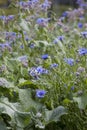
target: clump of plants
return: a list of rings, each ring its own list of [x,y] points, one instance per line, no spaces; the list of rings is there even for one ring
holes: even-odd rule
[[[13,4],[18,10],[18,14],[12,15],[0,15],[0,23],[1,29],[0,36],[0,129],[3,130],[57,130],[87,130],[87,89],[87,47],[86,42],[87,38],[86,23],[86,15],[85,13],[87,10],[80,6],[80,9],[69,11],[64,12],[61,16],[57,18],[53,12],[49,18],[48,15],[48,11],[51,5],[51,2],[47,0],[29,0],[27,1],[23,1]],[[71,21],[71,14],[69,18],[70,13],[74,15],[74,21]]]

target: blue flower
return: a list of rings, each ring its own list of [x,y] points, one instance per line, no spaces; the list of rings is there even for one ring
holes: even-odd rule
[[[57,39],[61,41],[63,41],[64,37],[65,36],[58,36]]]
[[[46,93],[46,91],[44,90],[36,90],[36,97],[40,98],[44,98],[44,97]]]
[[[40,74],[47,74],[48,72],[48,70],[47,70],[41,66],[37,67],[36,69],[39,75]]]
[[[1,21],[2,20],[5,20],[6,18],[6,16],[0,16]]]
[[[38,79],[40,78],[38,77],[42,74],[48,74],[48,70],[42,67],[43,66],[39,66],[37,67],[32,67],[29,71],[29,73],[33,78]]]
[[[60,41],[62,42],[64,38],[64,36],[59,36],[52,42],[55,44],[59,43],[57,42]]]
[[[71,90],[74,91],[75,87],[73,86],[72,85]]]
[[[37,24],[41,24],[41,23],[45,22],[45,18],[38,18],[36,21]]]
[[[35,46],[34,42],[33,44],[32,42],[29,47],[32,48],[36,47]]]
[[[36,20],[36,24],[37,24],[43,27],[46,27],[48,23],[49,19],[50,18],[39,18]]]
[[[82,2],[82,0],[77,0],[76,2],[77,4],[81,4]]]
[[[51,3],[51,2],[47,0],[45,0],[44,3],[41,4],[42,11],[43,9],[44,11],[48,9],[49,7],[50,9]]]
[[[79,5],[81,6],[80,7],[84,9],[86,9],[87,8],[87,4],[85,3],[86,4],[83,3]]]
[[[64,58],[64,61],[71,66],[75,65],[74,64],[74,59],[70,58]]]
[[[6,32],[5,34],[5,38],[11,40],[12,41],[16,40],[17,36],[18,35],[14,32]]]
[[[58,67],[58,64],[54,63],[50,65],[50,68],[53,68]]]
[[[87,38],[87,31],[83,31],[85,32],[81,32],[81,35],[84,37],[82,38]]]
[[[40,1],[38,0],[32,0],[33,5],[34,4],[36,4]]]
[[[79,17],[80,20],[84,20],[84,16],[82,15],[80,16]]]
[[[25,55],[18,57],[17,60],[22,62],[23,61],[27,61],[27,56]]]
[[[68,16],[68,12],[66,11],[62,13],[62,17],[67,17]]]
[[[13,15],[8,15],[7,18],[7,20],[13,20],[15,16]]]
[[[15,16],[13,15],[10,15],[6,16],[0,16],[0,19],[4,21],[6,23],[7,23],[12,20],[13,20]]]
[[[45,54],[40,57],[45,60],[46,59],[48,59],[48,54]]]
[[[0,44],[0,46],[3,50],[5,48],[11,49],[9,48],[11,47],[9,42],[5,42],[7,43]]]
[[[83,26],[83,24],[82,23],[78,23],[78,28],[82,28]]]
[[[78,50],[79,54],[79,55],[83,55],[87,54],[87,48],[81,48]]]

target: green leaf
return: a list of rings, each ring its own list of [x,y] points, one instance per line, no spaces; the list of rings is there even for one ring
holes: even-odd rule
[[[19,80],[19,85],[18,86],[22,88],[23,87],[31,88],[36,89],[38,87],[33,83],[31,82],[33,81],[28,80],[24,80],[23,78]]]
[[[21,108],[21,104],[19,108],[19,104],[17,103],[10,103],[7,98],[1,98],[0,101],[0,112],[6,116],[7,118],[8,116],[8,120],[6,117],[7,120],[5,121],[8,121],[12,127],[16,128],[16,130],[21,130],[29,124],[30,118],[30,114],[31,113],[22,111],[20,110],[24,108]]]
[[[58,106],[58,107],[50,111],[46,111],[45,115],[46,113],[46,120],[47,124],[54,121],[55,122],[59,121],[62,115],[68,114],[67,113],[66,109],[62,106]]]
[[[6,126],[4,122],[0,120],[0,130],[7,130]]]
[[[23,30],[28,31],[29,31],[28,23],[23,19],[21,19],[20,26]]]
[[[7,88],[13,88],[14,87],[13,83],[8,82],[5,78],[1,77],[0,80],[0,87]]]
[[[0,101],[0,110],[2,114],[6,114],[10,117],[8,118],[11,118],[12,122],[16,123],[15,122],[14,114],[16,110],[16,109],[11,102],[10,104],[7,98],[1,98]]]
[[[31,89],[30,88],[28,89],[19,89],[19,99],[21,104],[25,111],[28,110],[30,110],[32,108],[39,109],[42,105],[42,104],[33,100],[31,93]]]
[[[79,97],[75,97],[73,98],[75,102],[77,102],[80,109],[85,109],[87,105],[87,93],[84,93],[83,95]]]

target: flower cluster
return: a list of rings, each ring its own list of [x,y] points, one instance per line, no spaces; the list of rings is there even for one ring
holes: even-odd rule
[[[35,7],[35,5],[40,1],[38,0],[34,0],[30,1],[31,0],[24,2],[25,1],[18,2],[17,5],[22,9],[31,9]]]
[[[14,20],[15,16],[14,15],[10,15],[6,16],[2,15],[4,16],[0,16],[0,20],[3,20],[6,24],[10,21]]]
[[[42,27],[47,27],[49,19],[50,18],[39,18],[36,20],[36,24],[37,24]]]
[[[29,70],[29,74],[35,79],[38,79],[41,74],[48,74],[48,70],[42,67],[43,66],[39,66],[37,67],[33,67]]]
[[[12,50],[12,48],[10,42],[6,42],[4,43],[0,43],[0,48],[2,51],[6,51],[4,50],[6,49],[11,52]]]
[[[47,9],[51,7],[51,2],[47,0],[45,0],[44,3],[43,2],[40,6],[43,11],[47,11]]]

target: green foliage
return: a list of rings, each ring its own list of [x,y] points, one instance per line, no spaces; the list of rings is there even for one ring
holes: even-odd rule
[[[67,114],[67,113],[64,107],[62,106],[58,106],[58,107],[50,111],[47,111],[45,112],[46,116],[46,124],[49,124],[51,122],[56,122],[60,121],[60,117],[63,115]]]
[[[87,25],[85,25],[87,20],[84,17],[83,21],[79,18],[78,13],[74,14],[76,11],[82,13],[83,11],[85,17],[86,11],[80,10],[68,11],[71,15],[64,18],[56,18],[53,12],[52,16],[54,20],[47,18],[47,9],[41,8],[43,3],[44,5],[44,0],[41,0],[38,4],[34,3],[27,9],[25,5],[22,9],[16,2],[15,8],[20,12],[14,16],[13,20],[11,15],[10,18],[7,15],[6,17],[0,16],[1,35],[0,40],[0,130],[42,130],[40,129],[47,130],[87,130],[87,85],[87,52],[83,52],[86,54],[79,54],[79,48],[87,48],[86,42],[87,42],[86,38],[87,36],[81,35]],[[78,20],[84,24],[83,28],[78,28]],[[72,18],[69,16],[72,16],[75,21],[72,21]],[[47,21],[44,22],[45,17]],[[38,94],[38,90],[41,92]]]
[[[77,102],[80,109],[84,110],[87,106],[87,99],[86,101],[87,97],[87,93],[85,91],[81,96],[72,98],[75,99],[73,100]]]

